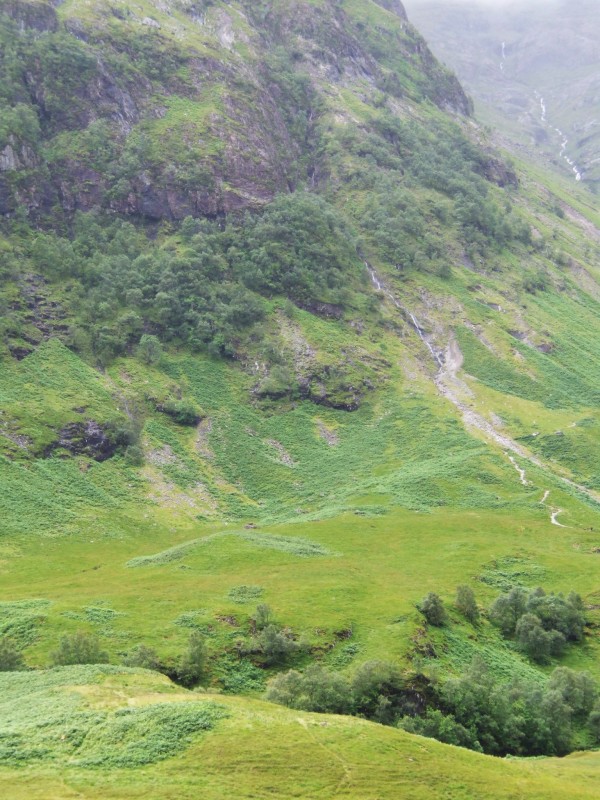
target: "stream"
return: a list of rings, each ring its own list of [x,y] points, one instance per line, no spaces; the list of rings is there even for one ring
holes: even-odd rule
[[[549,125],[550,129],[556,133],[557,133],[561,140],[561,147],[559,153],[559,158],[564,159],[571,168],[575,176],[575,180],[579,183],[582,179],[582,175],[580,170],[573,160],[567,155],[566,151],[569,141],[566,135],[558,128],[547,122],[547,108],[543,96],[537,91],[535,91],[535,96],[538,100],[540,105],[540,120],[545,125]]]

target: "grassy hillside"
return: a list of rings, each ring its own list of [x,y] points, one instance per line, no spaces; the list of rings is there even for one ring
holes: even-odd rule
[[[409,713],[450,712],[443,690],[480,656],[507,698],[526,688],[549,719],[565,719],[563,744],[481,746],[486,752],[555,754],[596,746],[588,701],[583,713],[554,692],[551,674],[562,665],[599,679],[597,562],[600,545],[599,377],[600,219],[586,188],[495,152],[455,78],[437,63],[397,2],[229,2],[61,3],[18,0],[2,8],[1,102],[12,127],[1,130],[0,337],[0,658],[29,669],[2,676],[8,732],[0,734],[0,775],[15,798],[172,796],[309,797],[567,797],[591,797],[594,754],[561,761],[501,762],[358,719],[317,716],[264,703],[266,684],[280,673],[322,668],[343,686],[375,659],[389,664]],[[503,635],[489,610],[501,593],[542,586],[548,593],[578,593],[583,630],[546,658],[532,658],[515,632]],[[65,635],[97,639],[96,664],[50,670]],[[447,612],[446,625],[428,622],[420,604],[428,592],[439,593]],[[474,625],[455,602],[457,586],[471,586],[482,619]],[[191,678],[182,667],[191,642],[199,643],[202,664]],[[125,670],[137,657],[149,647],[154,673]],[[393,688],[377,688],[378,712],[354,711],[381,720]],[[182,685],[204,686],[208,693],[187,693]],[[23,698],[34,691],[40,704],[27,707]]]
[[[379,798],[400,796],[414,799],[436,797],[505,799],[517,795],[525,799],[595,797],[595,754],[566,759],[504,762],[367,722],[328,715],[302,714],[258,701],[220,696],[201,696],[176,690],[165,680],[148,673],[89,667],[64,669],[41,675],[27,690],[27,703],[16,719],[11,715],[9,737],[25,736],[28,750],[21,750],[22,767],[0,767],[0,784],[6,797],[15,800],[25,797],[56,800],[72,796],[113,799],[140,796],[160,799],[176,795],[183,798],[196,797],[199,790],[208,798],[235,797],[318,797]],[[13,709],[23,705],[23,680],[19,677],[2,678],[3,698],[10,698]],[[31,706],[31,695],[53,722],[42,728]],[[188,736],[172,742],[173,722],[188,724]],[[137,726],[144,725],[144,747],[137,749],[131,741]],[[44,753],[41,760],[31,754],[35,749]],[[110,763],[116,751],[119,763]]]

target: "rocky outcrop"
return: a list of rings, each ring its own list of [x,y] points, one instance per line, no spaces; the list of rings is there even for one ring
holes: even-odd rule
[[[0,8],[0,12],[5,14],[15,21],[22,30],[28,29],[42,33],[45,32],[53,32],[58,30],[58,21],[56,13],[54,9],[49,3],[44,0],[4,0]]]
[[[83,455],[99,462],[105,461],[113,456],[118,449],[119,445],[110,434],[108,427],[104,426],[93,420],[87,420],[83,422],[70,423],[62,428],[59,434],[59,438],[46,449],[44,456],[49,457],[58,450],[62,450],[74,455]]]

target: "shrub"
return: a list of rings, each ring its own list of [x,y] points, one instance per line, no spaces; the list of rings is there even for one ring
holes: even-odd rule
[[[123,662],[125,666],[132,667],[136,667],[161,672],[165,672],[165,667],[161,662],[155,650],[144,645],[140,645],[128,653]]]
[[[79,631],[74,634],[63,636],[60,641],[59,647],[51,655],[51,661],[54,666],[58,666],[84,664],[95,664],[108,663],[108,654],[101,649],[99,639],[92,634],[87,633],[83,631]]]
[[[576,593],[570,593],[566,599],[560,594],[547,594],[539,587],[527,593],[522,588],[515,588],[508,593],[499,596],[490,609],[490,620],[501,629],[505,636],[515,635],[518,647],[531,658],[541,663],[547,663],[550,657],[562,655],[566,641],[582,641],[585,619],[582,600]]]
[[[428,623],[435,626],[443,626],[446,621],[446,612],[444,608],[443,602],[437,594],[429,592],[418,607],[421,612],[425,617]]]
[[[21,652],[16,647],[13,641],[7,637],[2,637],[0,640],[0,672],[18,671],[26,669]]]
[[[325,670],[322,666],[314,664],[307,668],[304,673],[293,670],[277,675],[269,682],[266,695],[267,699],[273,702],[293,708],[314,712],[348,714],[353,712],[354,705],[351,688],[346,678],[338,673]]]
[[[259,604],[256,609],[254,617],[254,623],[257,630],[261,630],[274,623],[272,608],[266,604]]]
[[[177,424],[184,426],[193,426],[199,423],[202,418],[202,412],[192,401],[182,400],[169,400],[158,406],[158,410],[170,416]]]
[[[368,718],[384,724],[390,724],[402,713],[406,713],[410,710],[406,706],[410,704],[410,696],[407,692],[405,682],[398,668],[393,663],[377,660],[363,663],[354,673],[351,684],[357,713]]]
[[[145,363],[149,365],[154,365],[158,363],[162,356],[162,347],[159,339],[155,335],[147,334],[143,334],[140,339],[137,351],[137,356]]]
[[[270,665],[281,663],[286,661],[289,657],[297,652],[300,646],[288,633],[279,629],[276,625],[271,624],[261,630],[259,635],[254,638],[254,650],[263,653],[265,664]]]
[[[205,674],[208,657],[208,650],[203,636],[197,631],[193,631],[190,635],[187,650],[181,659],[177,671],[177,675],[180,682],[186,686],[192,686],[198,683]]]
[[[468,586],[462,585],[457,588],[456,601],[456,608],[462,613],[465,618],[473,624],[475,624],[479,621],[480,615],[473,590]]]
[[[480,752],[483,751],[473,731],[458,723],[453,716],[445,715],[438,709],[428,709],[425,715],[421,717],[403,717],[397,725],[408,732],[435,739],[444,743],[462,747]]]

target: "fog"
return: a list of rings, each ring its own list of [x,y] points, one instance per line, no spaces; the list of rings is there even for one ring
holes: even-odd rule
[[[406,9],[410,14],[410,9],[417,6],[430,5],[441,5],[454,6],[458,5],[483,6],[494,8],[505,7],[514,7],[520,9],[525,9],[532,6],[538,6],[542,5],[547,7],[553,5],[559,5],[564,4],[567,0],[402,0]]]

